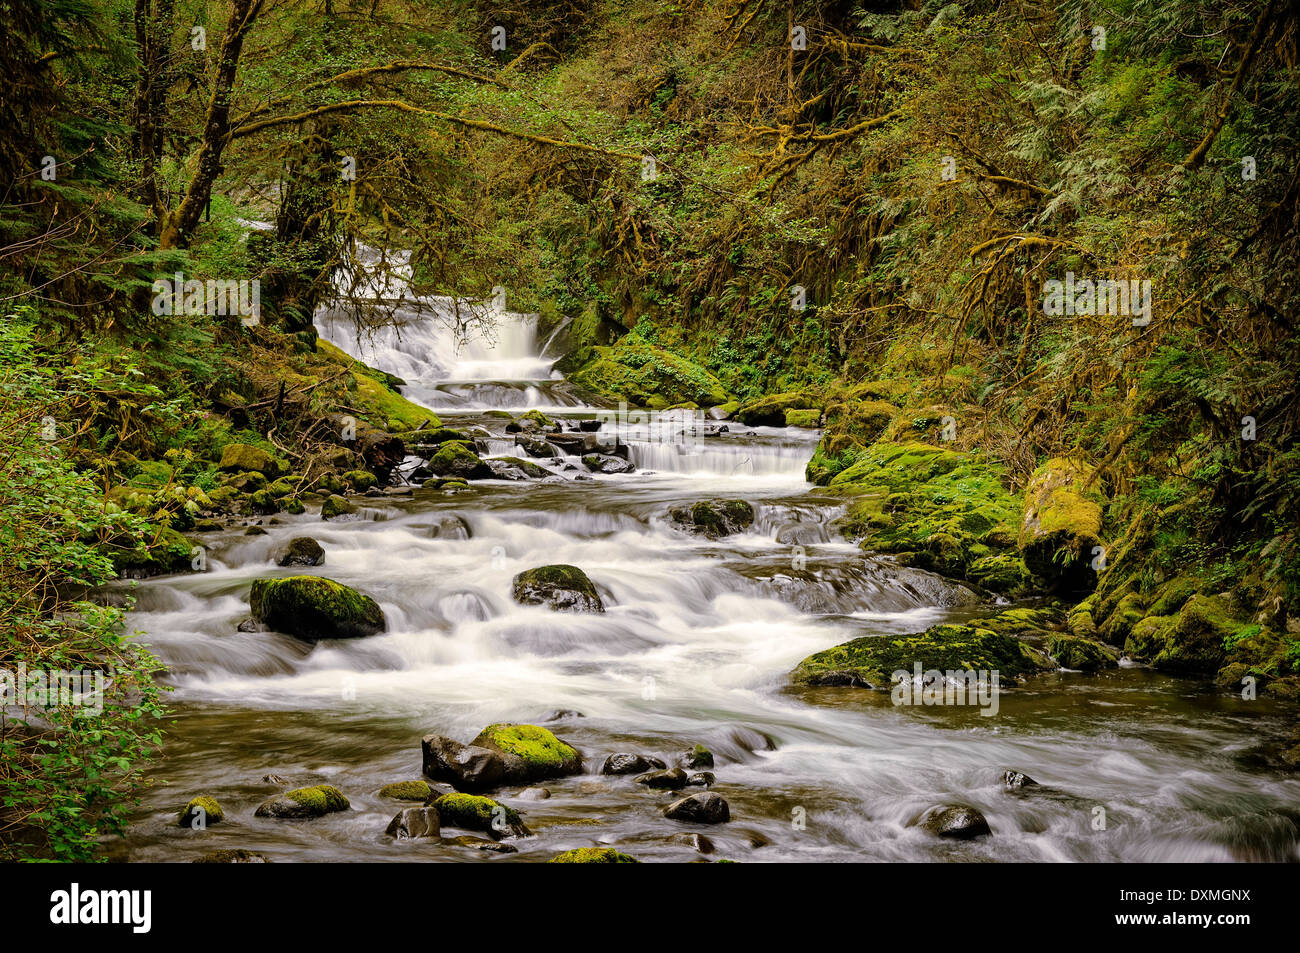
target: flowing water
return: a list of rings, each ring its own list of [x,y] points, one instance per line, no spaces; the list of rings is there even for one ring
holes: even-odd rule
[[[802,479],[816,433],[731,426],[732,432],[681,443],[631,440],[637,473],[577,480],[572,469],[544,482],[482,481],[456,496],[418,488],[409,495],[363,499],[362,519],[343,523],[281,514],[266,536],[244,536],[242,526],[207,536],[209,572],[139,582],[131,621],[170,669],[174,708],[159,777],[114,855],[122,859],[184,861],[221,846],[251,848],[276,861],[537,861],[577,846],[611,845],[645,860],[692,860],[702,856],[680,834],[705,832],[717,856],[749,861],[997,860],[1297,860],[1300,782],[1262,768],[1252,752],[1285,728],[1284,712],[1131,666],[1098,676],[1061,673],[1002,694],[995,718],[971,708],[894,708],[887,694],[846,688],[791,689],[786,674],[804,656],[860,635],[919,630],[937,621],[993,611],[959,586],[867,556],[826,529],[841,507]],[[543,723],[585,754],[586,774],[547,783],[550,799],[522,801],[508,788],[496,796],[520,810],[536,836],[512,841],[520,853],[504,856],[431,841],[393,841],[383,831],[400,804],[376,797],[380,785],[421,776],[420,736],[434,732],[466,741],[497,720]],[[457,306],[439,298],[398,315],[399,324],[359,343],[339,313],[320,315],[321,335],[408,382],[407,394],[458,427],[484,427],[494,453],[517,453],[492,408],[541,406],[573,420],[594,417],[551,368],[528,315],[494,315],[500,327],[462,344],[436,324]],[[277,634],[239,632],[252,579],[303,571],[276,568],[272,554],[294,535],[313,535],[328,553],[321,573],[373,595],[388,616],[386,634],[311,646]],[[609,752],[638,751],[669,761],[698,741],[716,754],[716,790],[730,803],[732,822],[707,828],[666,820],[660,810],[675,796],[595,773]],[[571,615],[515,605],[508,593],[516,572],[547,563],[577,564],[595,581],[608,608],[604,615]],[[280,789],[261,780],[269,772],[301,785],[328,782],[348,794],[353,810],[310,821],[255,820],[254,807]],[[750,531],[715,542],[683,534],[665,518],[670,505],[717,497],[749,499],[758,512]],[[908,824],[925,808],[957,801],[983,810],[995,834],[969,842],[941,841]],[[227,819],[205,831],[181,830],[175,812],[198,792],[216,796]],[[1026,794],[1004,792],[999,776],[1007,769],[1024,770],[1044,786]]]

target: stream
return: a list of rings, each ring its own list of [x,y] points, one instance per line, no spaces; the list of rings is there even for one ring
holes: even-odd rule
[[[1131,665],[1095,676],[1061,672],[1003,692],[995,718],[971,708],[895,708],[888,694],[848,688],[791,688],[787,674],[806,655],[862,635],[918,631],[936,622],[996,612],[957,584],[868,555],[827,528],[843,504],[803,480],[817,432],[730,425],[729,431],[683,444],[628,438],[635,473],[606,476],[562,468],[548,481],[481,480],[453,496],[432,488],[357,500],[360,519],[325,522],[310,512],[261,521],[268,535],[246,537],[243,525],[205,535],[209,571],[127,584],[138,601],[127,622],[167,665],[173,691],[163,758],[124,839],[109,841],[113,860],[188,861],[217,848],[248,848],[277,861],[539,862],[572,847],[613,846],[646,862],[728,858],[743,861],[1247,861],[1300,859],[1300,781],[1267,770],[1254,751],[1285,728],[1284,710]],[[536,408],[570,423],[597,416],[559,375],[527,316],[502,315],[496,334],[461,343],[425,317],[358,342],[341,316],[325,312],[316,321],[322,335],[368,363],[405,378],[407,397],[436,411],[451,428],[484,427],[489,455],[521,455],[497,411]],[[493,795],[520,811],[535,836],[510,841],[519,852],[503,855],[430,840],[393,840],[384,830],[402,804],[377,797],[380,785],[421,777],[421,736],[436,732],[467,742],[490,722],[541,723],[584,753],[585,774],[546,783],[549,800],[519,800],[511,787]],[[311,645],[276,633],[240,632],[252,579],[315,572],[365,591],[383,606],[389,631],[368,638]],[[671,760],[698,742],[716,755],[714,791],[729,801],[732,821],[707,828],[662,817],[674,795],[597,773],[607,754],[629,750]],[[604,615],[563,614],[513,603],[510,580],[524,568],[571,562],[592,577],[607,606]],[[350,797],[351,810],[308,821],[256,819],[254,808],[282,789],[261,779],[272,772],[297,786],[329,782]],[[744,498],[758,513],[749,531],[716,541],[685,534],[666,518],[670,506],[711,498]],[[994,835],[970,841],[941,840],[908,823],[934,804],[973,804],[986,815]],[[327,552],[320,569],[278,569],[272,555],[298,534],[315,537]],[[227,818],[204,832],[178,828],[175,814],[190,796],[215,795]],[[1007,792],[1000,778],[1010,768],[1028,773],[1041,788]],[[710,854],[680,835],[705,833]]]

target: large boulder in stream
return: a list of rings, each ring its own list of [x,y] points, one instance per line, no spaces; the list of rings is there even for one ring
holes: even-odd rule
[[[563,564],[556,564],[525,570],[514,577],[512,590],[513,600],[524,605],[544,605],[556,611],[604,613],[604,605],[593,583],[582,570],[574,566]]]
[[[441,825],[485,833],[496,841],[508,836],[529,837],[530,832],[518,814],[508,807],[490,798],[460,793],[439,796],[431,805],[438,813]]]
[[[702,793],[688,796],[674,802],[664,810],[664,816],[670,819],[688,822],[711,824],[723,823],[730,820],[729,806],[725,799],[715,793]]]
[[[285,819],[317,818],[329,813],[345,811],[351,807],[347,797],[335,787],[328,785],[317,785],[310,787],[292,790],[263,802],[255,812],[255,816]]]
[[[964,805],[942,805],[930,809],[915,821],[915,825],[941,838],[966,840],[991,834],[991,830],[985,816],[977,809]]]
[[[429,458],[427,466],[431,472],[441,477],[453,477],[466,480],[475,479],[491,479],[494,475],[492,470],[467,444],[456,441],[450,441],[442,444],[434,455]]]
[[[299,566],[314,567],[322,565],[325,560],[325,551],[318,541],[310,537],[294,537],[289,542],[284,550],[279,553],[276,562],[280,567]]]
[[[583,464],[589,471],[605,474],[621,474],[634,472],[636,468],[631,462],[614,455],[605,453],[588,453],[581,458]]]
[[[1048,461],[1035,471],[1025,492],[1025,503],[1019,535],[1019,547],[1026,567],[1058,591],[1089,591],[1096,587],[1097,575],[1092,566],[1094,557],[1100,550],[1103,499],[1098,491],[1090,486],[1093,476],[1092,468],[1063,458]]]
[[[795,683],[813,686],[843,686],[880,689],[892,688],[894,672],[914,673],[917,663],[923,672],[997,672],[1000,684],[1009,685],[1021,679],[1056,667],[1046,654],[1021,640],[1012,623],[1018,621],[1005,614],[967,625],[940,624],[912,636],[877,635],[862,637],[814,654],[803,660],[791,675]]]
[[[501,723],[487,726],[468,746],[441,735],[429,735],[422,739],[423,771],[430,779],[449,783],[459,791],[474,792],[490,790],[503,785],[525,784],[577,774],[582,771],[582,760],[579,752],[546,729],[532,725]]]
[[[254,618],[273,629],[308,641],[369,636],[386,629],[386,619],[378,604],[371,598],[349,587],[324,577],[299,575],[275,579],[255,579],[250,592],[250,605]]]
[[[670,510],[669,517],[673,523],[688,531],[702,535],[710,539],[717,539],[740,532],[753,524],[755,515],[752,505],[741,499],[700,501],[690,506],[676,507]]]

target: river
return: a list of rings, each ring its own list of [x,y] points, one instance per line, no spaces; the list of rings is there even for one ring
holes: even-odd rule
[[[1058,672],[1002,694],[995,718],[974,709],[894,708],[887,694],[847,688],[794,689],[787,672],[806,655],[863,634],[917,631],[937,621],[996,611],[942,579],[868,556],[827,529],[842,505],[803,480],[816,432],[731,426],[728,433],[681,442],[630,441],[637,472],[579,480],[568,470],[551,482],[480,481],[455,496],[422,487],[409,495],[359,499],[362,518],[345,523],[281,514],[265,536],[244,536],[242,525],[206,536],[208,571],[141,581],[129,622],[168,666],[172,708],[159,778],[109,855],[122,861],[187,861],[215,848],[248,847],[275,861],[528,862],[582,846],[613,846],[644,861],[692,861],[703,855],[682,833],[706,833],[716,857],[746,861],[1162,861],[1297,860],[1300,782],[1263,768],[1254,750],[1285,727],[1285,712],[1266,701],[1244,700],[1131,665],[1097,676]],[[550,799],[522,801],[508,788],[496,796],[521,811],[533,833],[506,856],[428,840],[393,840],[384,829],[400,805],[376,796],[381,784],[420,777],[422,735],[438,732],[464,741],[499,720],[544,724],[585,754],[586,774],[546,784]],[[408,380],[407,396],[436,410],[448,426],[485,428],[491,454],[519,453],[496,410],[537,407],[571,422],[596,416],[558,376],[530,318],[504,314],[496,333],[461,346],[429,320],[359,342],[328,312],[317,319],[322,335],[372,364]],[[386,634],[311,646],[278,634],[239,632],[252,579],[295,572],[275,567],[272,554],[297,534],[319,539],[328,555],[319,572],[373,596],[387,615]],[[729,801],[732,821],[705,829],[663,818],[670,796],[597,771],[608,753],[631,750],[670,760],[697,742],[713,749],[717,792]],[[510,581],[521,569],[568,562],[584,569],[602,592],[608,612],[584,617],[514,604]],[[308,822],[255,819],[252,811],[280,789],[261,780],[271,772],[295,784],[331,783],[346,793],[353,809]],[[669,508],[687,500],[737,497],[751,501],[758,515],[749,531],[717,541],[686,535],[665,518]],[[932,804],[972,804],[987,816],[994,836],[961,842],[938,839],[908,824]],[[175,814],[190,796],[215,795],[227,818],[204,832],[180,829]],[[1028,793],[1004,791],[1000,775],[1009,768],[1026,772],[1042,784]]]

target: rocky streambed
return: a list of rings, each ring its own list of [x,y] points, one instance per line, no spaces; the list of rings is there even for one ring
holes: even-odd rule
[[[177,692],[160,776],[114,855],[135,860],[407,861],[836,860],[1294,860],[1300,782],[1271,769],[1259,750],[1286,732],[1286,712],[1265,698],[1249,702],[1204,683],[1121,662],[1118,649],[1074,635],[1061,609],[1049,603],[999,605],[994,593],[863,552],[837,532],[847,500],[803,480],[816,432],[788,427],[710,424],[713,433],[683,450],[631,440],[593,450],[594,411],[554,408],[542,415],[469,411],[442,422],[449,433],[417,433],[386,476],[397,488],[345,486],[294,511],[249,515],[204,533],[208,571],[141,580],[131,620],[166,663]],[[893,704],[888,677],[901,660],[916,658],[935,668],[997,669],[1003,676],[998,705]]]

